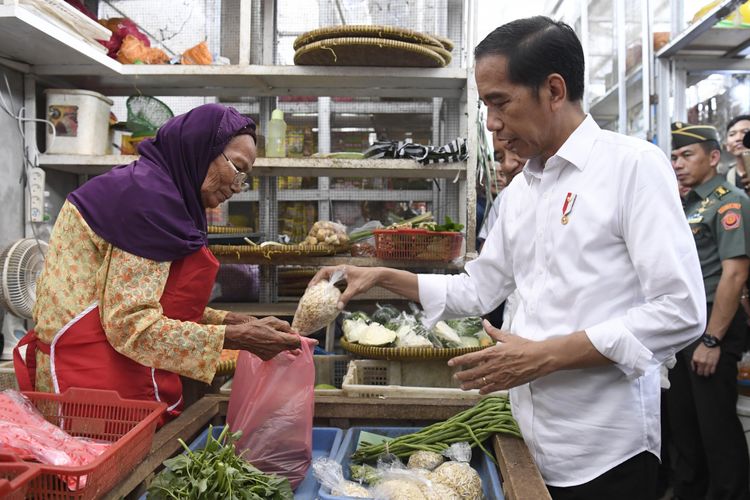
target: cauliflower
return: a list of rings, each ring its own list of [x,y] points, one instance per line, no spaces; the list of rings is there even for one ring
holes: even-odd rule
[[[366,329],[368,325],[365,321],[357,319],[345,319],[342,325],[342,329],[346,338],[350,342],[358,342],[364,329]]]
[[[396,333],[393,331],[386,328],[378,323],[372,323],[360,332],[359,343],[363,345],[377,346],[381,346],[389,344],[395,341],[396,337]]]
[[[414,453],[409,457],[407,467],[410,469],[426,469],[431,471],[433,470],[444,462],[444,457],[440,454],[429,451],[420,450]]]
[[[482,483],[479,474],[468,463],[464,462],[449,461],[439,466],[430,474],[430,480],[441,483],[455,491],[460,496],[461,500],[481,500],[483,496]]]
[[[331,282],[323,280],[314,285],[306,290],[299,303],[291,327],[303,335],[308,335],[326,326],[334,320],[339,313],[337,305],[341,294],[339,290],[332,284],[335,280]]]

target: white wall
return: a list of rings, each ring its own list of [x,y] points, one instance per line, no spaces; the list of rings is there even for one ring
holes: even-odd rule
[[[0,247],[23,237],[24,227],[24,200],[22,186],[19,182],[22,170],[22,140],[15,120],[0,110]],[[23,105],[23,78],[21,74],[7,69],[0,66],[0,95],[17,110]],[[1,74],[7,75],[10,86],[11,99]]]

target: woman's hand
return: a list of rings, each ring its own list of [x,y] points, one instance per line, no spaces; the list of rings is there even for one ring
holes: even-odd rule
[[[360,267],[348,265],[322,267],[311,280],[308,287],[312,286],[322,280],[330,280],[330,277],[337,271],[343,271],[344,277],[347,283],[347,287],[341,296],[338,305],[338,309],[342,310],[351,299],[355,296],[366,292],[379,284],[379,280],[382,272],[382,268],[372,267]]]
[[[250,321],[257,320],[257,318],[248,314],[232,312],[231,311],[227,313],[224,319],[224,325],[237,325],[245,323]]]
[[[256,355],[265,361],[271,359],[283,351],[293,351],[300,348],[301,342],[301,337],[293,331],[287,322],[274,317],[267,317],[262,319],[256,319],[237,325],[227,325],[225,335],[224,348],[231,349],[246,350]]]

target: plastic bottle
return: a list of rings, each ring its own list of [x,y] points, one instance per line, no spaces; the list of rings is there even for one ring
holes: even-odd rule
[[[279,109],[275,109],[272,113],[272,119],[269,121],[266,139],[266,157],[286,157],[286,130],[287,126],[283,118],[283,111]]]

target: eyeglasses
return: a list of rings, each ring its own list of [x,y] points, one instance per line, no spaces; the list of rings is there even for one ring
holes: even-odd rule
[[[234,170],[235,171],[235,175],[232,183],[232,187],[242,192],[248,191],[250,188],[249,184],[246,181],[248,177],[247,173],[240,171],[232,161],[222,152],[222,155]]]

